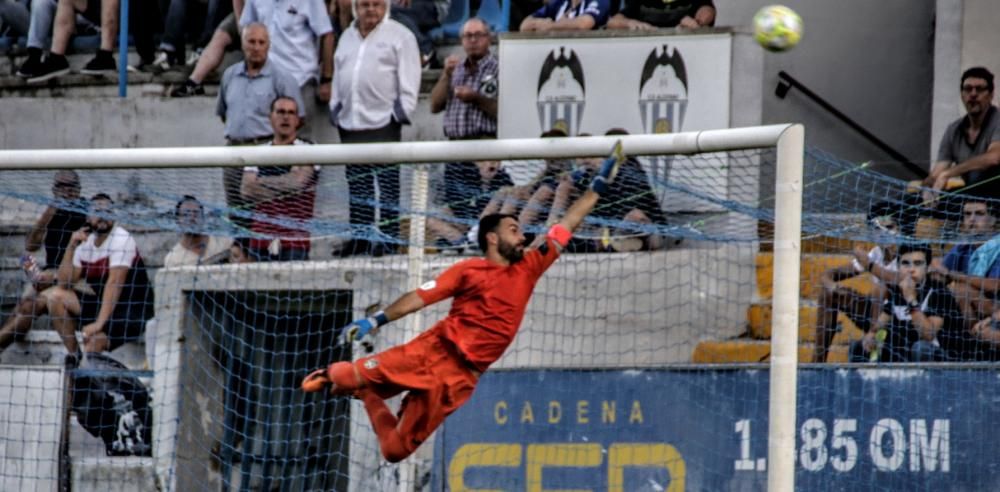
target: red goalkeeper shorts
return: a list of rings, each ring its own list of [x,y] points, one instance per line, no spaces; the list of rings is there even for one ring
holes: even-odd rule
[[[409,342],[355,362],[362,377],[377,395],[385,400],[408,390],[398,413],[399,423],[397,429],[401,437],[409,441],[415,450],[443,422],[445,418],[464,404],[471,397],[480,374],[464,358],[451,341],[445,338],[435,329],[423,333]]]

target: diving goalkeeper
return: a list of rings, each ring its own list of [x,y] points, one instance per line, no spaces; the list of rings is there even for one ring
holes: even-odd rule
[[[368,318],[355,321],[341,331],[341,343],[359,342],[369,344],[378,327],[452,296],[453,302],[448,315],[431,328],[407,343],[352,362],[341,361],[315,371],[302,380],[302,389],[307,392],[329,391],[339,395],[353,395],[362,400],[380,444],[381,453],[390,462],[401,461],[414,452],[447,417],[471,397],[481,373],[502,355],[516,335],[537,280],[557,258],[575,230],[607,191],[625,158],[619,142],[581,197],[573,203],[559,222],[550,228],[538,247],[525,249],[525,236],[514,216],[499,214],[485,215],[479,222],[478,242],[486,257],[463,260],[447,269],[439,277],[404,295],[385,309]],[[384,400],[407,391],[398,413],[394,416]]]

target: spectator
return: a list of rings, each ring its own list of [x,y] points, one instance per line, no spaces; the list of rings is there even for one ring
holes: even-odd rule
[[[272,39],[268,56],[278,70],[290,74],[301,91],[299,109],[306,115],[305,128],[299,130],[299,135],[307,139],[318,126],[326,121],[326,103],[330,102],[333,62],[334,38],[328,10],[323,0],[289,0],[279,6],[272,0],[248,0],[240,18],[240,26],[244,27],[251,23],[260,22],[266,25]]]
[[[163,266],[167,268],[179,266],[209,264],[218,263],[222,256],[229,251],[229,247],[232,241],[204,234],[204,207],[196,197],[186,194],[175,206],[175,217],[181,236],[177,244],[168,252],[163,261]]]
[[[545,159],[543,171],[530,182],[499,194],[505,201],[501,208],[514,213],[519,210],[518,219],[522,229],[528,230],[534,226],[540,226],[539,219],[547,214],[550,209],[556,191],[561,181],[567,178],[572,171],[573,163],[571,159]],[[542,133],[541,138],[560,138],[568,136],[562,129],[552,129]],[[529,233],[528,237],[533,239],[534,235]]]
[[[312,220],[319,166],[249,166],[244,168],[242,191],[245,199],[255,203],[254,218],[251,229],[257,237],[250,238],[248,249],[251,257],[257,261],[288,261],[307,260],[310,247],[309,232],[304,226],[297,223]],[[278,96],[271,105],[270,119],[273,129],[274,139],[266,145],[307,145],[310,143],[296,137],[301,122],[298,104],[295,98],[287,96]]]
[[[715,26],[716,11],[712,0],[677,0],[666,2],[659,0],[622,0],[622,9],[608,20],[607,29],[652,30],[659,28],[668,28],[679,27],[687,29],[695,29],[706,26]]]
[[[875,324],[867,329],[864,338],[851,343],[849,359],[853,362],[864,362],[872,360],[872,353],[876,351],[875,360],[887,362],[926,361],[944,360],[950,356],[941,346],[938,337],[951,339],[949,334],[961,329],[961,317],[959,309],[947,287],[928,277],[928,266],[932,258],[930,248],[925,245],[902,244],[899,248],[899,283],[888,285],[888,296]]]
[[[19,75],[27,78],[29,83],[42,82],[69,73],[70,68],[65,54],[72,36],[76,28],[76,17],[78,12],[89,20],[100,23],[100,47],[96,55],[81,69],[79,73],[95,75],[115,75],[117,65],[112,54],[118,32],[118,13],[119,0],[59,0],[52,29],[52,38],[49,54],[39,61],[39,52],[30,53],[27,61],[18,70]],[[150,4],[146,2],[139,2],[130,12],[137,51],[144,62],[152,60],[153,52],[151,24],[158,22],[156,12],[149,9]],[[43,13],[37,17],[33,15],[31,31],[35,31],[35,35],[29,34],[31,38],[42,35],[46,27],[34,23],[43,21],[46,16]]]
[[[401,24],[388,18],[389,0],[354,0],[356,18],[342,36],[335,55],[335,91],[330,103],[330,120],[338,129],[342,143],[397,142],[401,140],[401,126],[409,123],[416,107],[421,77],[420,59],[414,35]],[[351,195],[349,215],[351,224],[361,233],[373,225],[379,229],[379,233],[368,233],[369,238],[354,238],[343,245],[334,255],[345,256],[357,254],[380,255],[394,251],[389,242],[399,236],[398,210],[399,202],[399,168],[393,165],[348,165],[345,170]],[[375,208],[366,202],[375,198],[376,180],[379,189],[380,223],[375,225]]]
[[[0,33],[3,33],[10,37],[15,38],[28,35],[30,27],[30,17],[26,2],[22,2],[17,0],[0,0]]]
[[[433,68],[433,64],[437,62],[434,46],[430,33],[433,29],[441,25],[441,20],[445,18],[450,7],[451,0],[392,0],[392,4],[389,14],[391,19],[395,20],[409,29],[416,39],[421,57],[422,65]],[[331,15],[336,21],[340,32],[346,31],[354,17],[352,12],[353,8],[352,0],[335,0],[331,6],[335,10]]]
[[[258,145],[272,140],[273,132],[270,116],[272,102],[279,96],[293,97],[298,107],[302,108],[300,91],[294,80],[269,59],[269,35],[266,27],[259,23],[252,23],[244,28],[242,38],[244,61],[228,68],[224,73],[221,81],[216,112],[225,124],[225,135],[227,146]],[[243,210],[252,206],[252,202],[246,202],[241,192],[242,169],[228,166],[222,173],[227,205],[230,209]],[[237,226],[244,229],[249,227],[249,220],[233,215],[230,220]],[[301,110],[299,116],[305,116]]]
[[[437,240],[441,246],[452,248],[460,248],[472,243],[466,237],[466,233],[475,225],[493,196],[499,189],[513,185],[511,178],[501,167],[499,161],[482,161],[473,163],[465,162],[447,164],[445,169],[444,186],[444,198],[445,202],[439,211],[442,217],[429,217],[427,222],[432,238]]]
[[[254,261],[244,241],[233,241],[229,248],[229,253],[228,264],[236,264],[251,263]]]
[[[520,31],[534,31],[538,32],[553,31],[584,31],[596,29],[604,26],[608,20],[610,4],[608,0],[551,0],[531,15],[523,20],[520,26]]]
[[[937,158],[925,183],[940,191],[947,186],[949,179],[961,176],[972,193],[993,198],[1000,198],[1000,150],[1000,119],[997,115],[997,108],[992,103],[994,91],[994,75],[984,67],[973,67],[964,72],[961,79],[961,95],[967,114],[949,125],[942,138]]]
[[[232,4],[227,0],[209,0],[205,2],[199,2],[195,0],[170,0],[164,20],[164,29],[162,37],[156,56],[151,65],[153,72],[161,73],[186,64],[186,47],[185,34],[191,21],[197,19],[202,27],[194,44],[199,47],[204,47],[209,43],[216,26],[223,20],[218,17],[225,14]],[[229,38],[231,43],[236,38]],[[200,4],[205,5],[203,10]]]
[[[956,245],[948,251],[943,260],[934,262],[929,271],[943,277],[950,282],[949,287],[960,305],[967,320],[975,321],[989,316],[994,310],[994,299],[1000,287],[1000,264],[990,265],[983,276],[969,275],[970,260],[977,249],[983,244],[983,240],[996,234],[997,217],[995,207],[984,199],[967,198],[962,205],[962,232],[969,241]]]
[[[113,202],[108,195],[101,193],[91,198],[87,226],[73,233],[57,274],[57,285],[47,299],[53,326],[62,337],[69,353],[79,358],[80,354],[75,334],[78,321],[82,326],[85,348],[89,353],[111,350],[142,335],[146,323],[153,315],[153,293],[142,258],[130,233],[115,224],[111,217]],[[77,293],[70,286],[84,278],[95,293]]]
[[[868,251],[863,245],[856,245],[853,252],[854,258],[850,264],[828,270],[821,275],[815,333],[815,349],[813,362],[818,363],[826,362],[828,348],[839,326],[837,322],[838,312],[842,312],[863,331],[867,332],[872,329],[872,321],[877,319],[880,307],[886,294],[886,284],[895,283],[898,269],[898,262],[895,245],[875,246]],[[896,207],[887,202],[879,202],[872,206],[867,216],[867,223],[873,234],[898,235],[900,214]],[[838,282],[864,274],[866,271],[872,274],[872,292],[866,295],[851,288],[839,285]]]
[[[243,5],[243,0],[233,0],[233,12],[226,16],[218,25],[207,44],[201,53],[191,73],[183,84],[172,88],[169,93],[169,97],[188,97],[205,94],[203,83],[206,77],[213,71],[220,66],[227,50],[238,39],[242,39],[237,21],[242,13]]]
[[[649,233],[647,226],[654,224],[666,225],[666,219],[646,174],[638,160],[633,157],[629,157],[621,167],[611,190],[615,199],[594,209],[589,216],[603,223],[591,228],[600,235],[595,239],[588,239],[584,233],[576,235],[567,247],[567,251],[574,252],[648,251],[659,250],[666,246],[666,240],[662,235]],[[601,166],[603,158],[585,158],[577,161],[580,165],[573,178],[567,177],[561,180],[554,194],[548,224],[558,219],[572,200],[586,189],[585,183],[589,183]],[[605,135],[628,135],[625,130],[617,128],[608,131]]]
[[[29,281],[22,296],[10,317],[0,329],[0,353],[10,345],[16,337],[24,334],[29,330],[33,319],[46,313],[48,308],[46,299],[55,283],[57,269],[61,262],[72,232],[82,227],[86,221],[86,215],[73,209],[83,209],[86,205],[80,202],[80,183],[78,175],[73,171],[60,171],[55,174],[52,189],[54,198],[28,233],[25,243],[25,254],[22,262]],[[43,246],[45,250],[44,269],[38,263],[35,257]]]
[[[441,76],[431,91],[430,102],[431,112],[436,114],[444,110],[444,133],[451,140],[486,138],[496,138],[497,128],[498,61],[490,51],[491,33],[488,25],[480,18],[471,18],[463,25],[460,37],[466,56],[464,60],[455,55],[449,56],[445,61]]]

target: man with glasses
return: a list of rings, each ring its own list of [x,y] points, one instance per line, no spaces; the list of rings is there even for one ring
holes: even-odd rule
[[[421,76],[421,58],[414,35],[402,24],[389,18],[389,0],[352,0],[356,18],[340,38],[334,58],[334,89],[330,104],[330,122],[338,128],[341,144],[400,142],[402,125],[409,124],[416,108]],[[364,254],[380,255],[394,252],[393,241],[399,237],[399,195],[400,191],[399,168],[394,165],[347,165],[345,169],[350,195],[349,215],[355,238],[343,245],[334,255],[341,256]],[[378,193],[378,216],[373,202],[376,197],[376,182]]]
[[[80,181],[77,172],[66,170],[55,173],[52,187],[53,199],[29,232],[26,238],[25,253],[22,257],[22,266],[28,278],[28,284],[14,311],[0,329],[0,351],[4,350],[14,341],[15,337],[25,334],[30,328],[33,320],[47,312],[47,296],[55,285],[56,271],[62,260],[72,233],[83,226],[87,218],[80,210],[86,209],[86,203],[80,200]],[[37,256],[43,246],[45,265],[39,264]]]
[[[449,56],[445,61],[441,76],[433,88],[431,94],[431,112],[436,114],[444,110],[444,133],[450,140],[496,138],[497,128],[498,59],[490,52],[491,32],[486,22],[478,18],[471,18],[464,24],[460,35],[463,49],[466,56],[462,59],[456,55]]]
[[[831,269],[821,274],[815,333],[815,349],[813,362],[818,363],[826,362],[827,352],[834,336],[840,327],[837,321],[838,313],[842,313],[863,331],[868,331],[878,314],[887,290],[885,285],[895,283],[898,267],[895,244],[877,245],[870,249],[860,244],[854,247],[852,263]],[[899,234],[900,207],[888,202],[878,202],[872,206],[867,216],[867,223],[870,234],[885,241]],[[871,273],[871,293],[865,294],[838,283],[845,280],[867,273]]]
[[[1000,198],[1000,143],[1000,119],[997,115],[997,108],[992,104],[994,92],[994,75],[984,67],[973,67],[964,72],[961,79],[961,98],[968,114],[949,125],[942,138],[937,158],[925,183],[932,185],[935,190],[945,189],[949,179],[962,176],[967,187],[977,195]]]
[[[163,264],[165,268],[190,265],[199,265],[219,263],[230,249],[231,240],[221,238],[205,234],[204,213],[204,207],[198,199],[191,195],[184,195],[175,206],[175,216],[178,229],[181,233],[179,241],[164,257]]]

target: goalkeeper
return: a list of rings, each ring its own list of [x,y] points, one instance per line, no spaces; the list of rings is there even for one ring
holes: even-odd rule
[[[370,346],[371,338],[380,326],[453,296],[449,315],[408,343],[353,362],[336,362],[307,376],[301,384],[305,392],[329,391],[338,395],[353,395],[362,400],[380,444],[382,454],[390,462],[401,461],[414,452],[447,417],[471,397],[481,373],[502,355],[515,336],[537,280],[557,258],[570,239],[571,235],[607,191],[625,157],[618,142],[612,155],[605,161],[586,192],[569,208],[559,223],[552,226],[538,247],[526,249],[524,234],[514,216],[499,214],[485,215],[479,223],[478,242],[486,257],[461,261],[415,291],[405,294],[385,309],[368,318],[355,321],[341,331],[341,343],[360,342]],[[397,415],[393,415],[384,400],[407,391]]]

